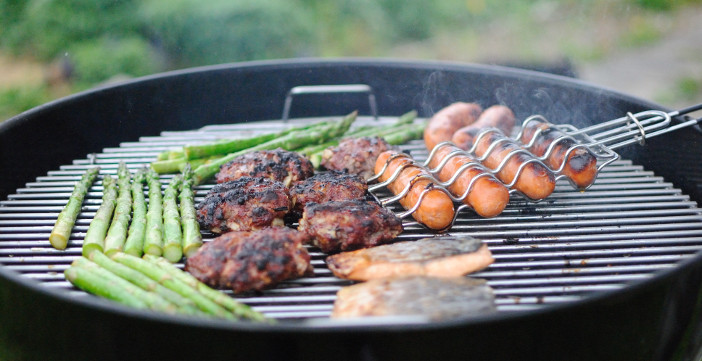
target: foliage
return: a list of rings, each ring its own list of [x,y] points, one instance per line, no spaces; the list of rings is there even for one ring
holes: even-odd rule
[[[86,88],[92,85],[110,78],[116,75],[141,76],[153,73],[159,69],[159,65],[152,53],[151,46],[144,40],[137,37],[118,39],[106,37],[90,41],[84,41],[71,46],[69,53],[75,68],[75,80],[80,88]]]
[[[49,101],[51,97],[46,86],[44,85],[40,85],[38,86],[30,86],[14,87],[0,91],[0,122],[12,115],[18,114]]]
[[[383,0],[379,2],[386,14],[386,17],[395,38],[402,40],[418,40],[425,39],[434,34],[436,30],[447,29],[465,22],[471,18],[465,0],[451,0],[437,1],[415,0]]]
[[[351,56],[361,54],[374,54],[378,48],[382,47],[390,29],[383,10],[376,0],[342,0],[334,1],[298,0],[300,7],[311,15],[313,29],[315,33],[315,37],[309,40],[316,42],[317,56]]]
[[[116,34],[121,37],[134,32],[139,28],[133,15],[135,11],[134,5],[131,0],[64,0],[60,1],[44,0],[30,0],[20,9],[14,9],[18,12],[16,25],[8,29],[2,41],[2,46],[18,54],[31,54],[39,59],[49,61],[67,51],[69,46],[76,43],[97,38],[107,34]]]
[[[633,0],[634,4],[642,8],[653,10],[665,11],[673,9],[687,4],[702,3],[702,0]]]
[[[17,24],[21,17],[23,6],[25,2],[24,0],[0,0],[0,24],[3,26],[0,26],[0,40],[8,29],[10,29]]]
[[[145,1],[139,11],[141,21],[147,29],[148,36],[180,65],[188,66],[267,58],[291,57],[303,55],[315,43],[310,40],[314,37],[309,16],[304,10],[293,2],[285,0],[260,0],[255,2],[243,0],[232,1],[224,0],[213,0],[205,2],[194,0],[177,0],[166,2],[158,0]]]

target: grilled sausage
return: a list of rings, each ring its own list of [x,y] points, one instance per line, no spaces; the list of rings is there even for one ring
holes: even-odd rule
[[[474,178],[479,177],[475,181],[463,202],[473,208],[476,213],[483,217],[493,217],[499,215],[504,209],[509,201],[509,191],[504,185],[491,176],[485,177],[486,171],[474,158],[464,154],[459,154],[452,156],[438,172],[437,177],[443,182],[449,181],[455,175],[459,168],[469,163],[476,163],[476,165],[468,167],[462,171],[460,175],[452,184],[447,187],[449,191],[457,197],[463,196],[468,189]],[[443,144],[437,149],[429,164],[429,169],[436,169],[447,156],[455,151],[460,151],[459,148],[449,144]]]
[[[409,165],[401,171],[398,177],[388,185],[388,189],[396,195],[402,192],[407,185],[412,184],[409,192],[400,199],[400,204],[406,209],[412,209],[417,203],[422,193],[428,189],[417,210],[411,214],[418,222],[433,230],[440,231],[449,228],[453,220],[455,212],[451,198],[444,192],[436,188],[436,184],[429,179],[416,177],[423,175],[429,175],[428,171],[417,165]],[[401,156],[391,160],[379,178],[381,182],[388,180],[394,173],[398,167],[411,162],[410,156]],[[400,153],[390,150],[380,154],[375,165],[376,174],[380,173],[389,158]]]
[[[495,129],[486,130],[486,134],[479,139],[475,139],[482,130],[471,127],[456,133],[453,138],[453,142],[462,149],[471,150],[475,141],[477,141],[474,151],[478,158],[484,158],[491,144],[499,141],[498,145],[494,147],[482,162],[488,169],[497,169],[510,152],[517,151],[522,151],[510,157],[505,165],[496,175],[504,184],[511,184],[516,179],[513,187],[531,199],[536,200],[544,199],[555,190],[555,176],[548,168],[539,163],[534,162],[528,163],[517,177],[517,173],[521,164],[533,160],[533,156],[524,151],[515,141]]]
[[[439,143],[450,140],[455,132],[459,129],[475,122],[481,114],[482,110],[481,106],[475,103],[471,103],[457,102],[439,110],[430,120],[424,132],[424,139],[427,149],[431,150]]]
[[[597,161],[596,157],[588,148],[582,147],[578,147],[568,154],[568,158],[561,172],[571,180],[573,185],[580,189],[584,189],[593,184],[597,175]],[[536,132],[540,129],[541,131],[534,143],[528,150],[539,157],[544,156],[553,142],[566,135],[556,128],[547,123],[537,119],[528,122],[524,128],[520,140],[523,144],[529,144],[532,140]],[[569,149],[578,144],[571,138],[564,138],[558,142],[545,160],[545,162],[552,170],[558,170],[563,164]]]
[[[496,128],[500,130],[506,135],[510,135],[516,124],[516,117],[510,108],[503,105],[493,105],[482,112],[482,113],[474,125],[483,128]]]
[[[451,140],[460,146],[467,142],[471,142],[473,137],[471,134],[477,134],[480,130],[488,128],[497,128],[505,134],[511,134],[516,123],[516,119],[510,108],[502,105],[495,105],[490,107],[483,112],[475,123],[469,125],[456,130]]]

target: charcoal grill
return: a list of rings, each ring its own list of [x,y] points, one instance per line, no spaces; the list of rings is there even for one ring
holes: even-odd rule
[[[287,282],[275,289],[238,299],[280,322],[273,326],[186,318],[131,310],[73,289],[61,273],[80,252],[81,239],[101,200],[101,182],[92,186],[66,252],[53,250],[47,240],[54,221],[80,175],[93,164],[101,165],[101,174],[114,174],[121,159],[133,170],[153,160],[158,152],[185,144],[266,132],[358,109],[364,114],[356,125],[391,122],[395,116],[415,108],[424,118],[452,101],[467,100],[489,105],[501,102],[513,108],[520,119],[536,113],[581,127],[660,106],[569,79],[507,68],[459,64],[355,60],[330,61],[283,61],[226,65],[168,73],[83,93],[34,109],[0,125],[0,164],[3,174],[0,198],[0,350],[11,358],[62,359],[105,359],[181,357],[263,359],[407,359],[475,358],[480,359],[695,359],[701,346],[702,247],[701,172],[694,156],[701,149],[699,128],[689,128],[620,150],[622,157],[602,169],[595,184],[585,192],[576,191],[562,179],[551,197],[537,204],[514,196],[502,216],[485,220],[463,210],[450,232],[471,234],[488,244],[497,262],[474,277],[486,278],[497,296],[498,314],[433,323],[420,318],[392,318],[341,322],[328,319],[336,290],[351,283],[333,277],[324,264],[324,255],[311,248],[315,276]],[[377,104],[369,105],[366,94],[298,96],[292,106],[283,100],[295,85],[369,84]],[[401,147],[421,162],[429,155],[421,142],[415,140]],[[413,240],[431,235],[424,228],[411,224],[400,237]],[[198,201],[212,185],[196,187]],[[276,120],[284,106],[287,120]]]

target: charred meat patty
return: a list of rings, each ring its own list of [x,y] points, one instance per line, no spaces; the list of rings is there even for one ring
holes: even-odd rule
[[[440,236],[432,238],[426,238],[415,241],[406,241],[348,252],[344,252],[327,257],[326,262],[329,268],[337,277],[356,280],[365,280],[390,277],[413,275],[421,275],[439,277],[456,277],[480,270],[495,262],[487,246],[481,240],[468,236]]]
[[[267,178],[258,178],[244,177],[233,181],[215,185],[206,196],[196,207],[197,219],[201,227],[217,234],[235,230],[255,230],[270,226],[284,226],[283,218],[290,209],[290,202],[288,190],[281,182],[271,180]]]
[[[262,177],[281,182],[287,187],[289,187],[296,182],[311,177],[314,172],[314,168],[310,161],[300,154],[278,148],[274,150],[255,151],[240,156],[221,166],[220,170],[216,175],[216,183],[222,183],[238,179],[242,177]]]
[[[293,210],[300,214],[302,214],[305,205],[311,203],[322,203],[330,201],[338,201],[360,199],[364,199],[368,188],[365,180],[359,176],[338,171],[329,171],[331,172],[317,174],[303,181],[298,182],[290,188],[290,194]]]
[[[300,220],[298,229],[310,235],[312,244],[318,247],[324,252],[329,253],[371,247],[392,241],[403,229],[401,220],[390,211],[371,201],[356,200],[348,201],[333,201],[322,203],[312,203],[307,205]]]
[[[374,168],[377,157],[383,152],[393,148],[383,139],[379,137],[349,137],[341,140],[338,146],[328,148],[323,152],[321,165],[330,170],[337,170],[359,175],[364,179],[370,179],[374,174]]]
[[[252,232],[246,231],[230,232],[220,236],[202,246],[197,253],[187,259],[185,266],[185,270],[207,285],[217,288],[231,289],[234,293],[240,293],[248,291],[257,291],[272,287],[285,280],[314,275],[310,260],[310,256],[303,245],[309,237],[305,234],[286,227],[273,227]]]
[[[345,287],[338,291],[331,317],[339,318],[375,316],[423,316],[435,321],[488,314],[496,311],[495,300],[492,288],[483,280],[460,277],[445,278],[441,277],[411,276],[405,277],[377,279],[350,286]]]

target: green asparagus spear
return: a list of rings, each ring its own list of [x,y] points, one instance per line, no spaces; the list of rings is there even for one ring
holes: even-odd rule
[[[218,304],[224,307],[228,310],[232,312],[237,316],[241,318],[257,321],[262,321],[267,320],[264,315],[254,310],[250,307],[219,291],[211,288],[198,280],[190,274],[181,270],[163,258],[153,256],[145,255],[144,259],[158,266],[176,279],[188,285]]]
[[[413,124],[400,131],[389,134],[384,135],[383,137],[389,144],[393,145],[397,145],[405,143],[410,140],[417,139],[421,138],[427,123],[419,123],[417,124]]]
[[[147,307],[154,310],[170,313],[174,313],[178,310],[176,306],[159,295],[152,292],[148,292],[125,280],[84,257],[79,257],[72,264],[65,272],[66,278],[77,287],[94,294],[126,304],[130,306],[142,308]]]
[[[159,267],[141,258],[136,257],[123,253],[115,253],[110,257],[114,260],[142,273],[161,284],[167,288],[191,300],[204,312],[220,317],[233,319],[236,317],[224,308],[198,292],[186,284],[175,279],[165,271]]]
[[[191,169],[194,169],[201,165],[207,164],[213,161],[222,157],[222,155],[214,155],[216,156],[211,156],[203,158],[195,159],[184,162],[179,168],[178,172],[183,172],[186,166],[190,166]]]
[[[181,259],[183,254],[182,243],[182,232],[177,200],[179,189],[184,178],[179,174],[172,178],[164,193],[163,202],[163,239],[164,243],[163,252],[163,256],[171,262],[177,262]]]
[[[355,111],[345,117],[340,121],[329,125],[317,127],[304,131],[294,131],[284,136],[245,150],[233,153],[195,169],[193,177],[195,185],[200,184],[215,175],[219,170],[221,166],[241,155],[252,151],[274,149],[278,147],[289,150],[294,150],[312,144],[320,144],[339,136],[345,133],[356,118],[357,113]]]
[[[416,111],[410,111],[400,116],[395,123],[384,126],[362,126],[348,131],[341,136],[319,145],[311,145],[295,151],[309,156],[322,151],[330,147],[338,145],[339,141],[344,138],[351,137],[380,136],[394,132],[401,129],[408,124],[410,124],[416,119],[417,113]]]
[[[159,153],[156,158],[157,161],[166,160],[169,158],[169,152],[171,151],[164,151],[160,153]]]
[[[360,130],[355,132],[351,132],[344,135],[344,137],[358,137],[375,136],[382,137],[386,140],[391,139],[388,143],[393,145],[402,144],[410,140],[420,137],[426,124],[412,124],[417,114],[415,110],[404,114],[393,124],[382,127],[375,127],[371,129]],[[309,148],[306,154],[315,168],[319,168],[321,164],[323,152],[330,146],[334,146],[338,145],[338,139],[336,139],[314,148]],[[421,133],[417,134],[417,129],[421,129]]]
[[[170,150],[164,151],[158,154],[157,156],[157,160],[164,160],[180,158],[184,157],[184,153],[181,148],[181,150]]]
[[[141,169],[136,172],[131,186],[132,204],[132,220],[128,230],[128,235],[124,247],[124,252],[137,256],[142,256],[146,227],[146,216],[147,208],[145,199],[143,186],[145,179],[145,169]]]
[[[216,142],[197,145],[187,145],[182,148],[185,155],[185,159],[189,161],[195,159],[204,158],[212,156],[221,156],[256,146],[257,145],[286,135],[292,132],[307,130],[326,124],[326,122],[317,122],[319,123],[309,124],[289,128],[279,132],[265,134],[253,136],[249,138],[223,140]]]
[[[416,110],[412,110],[410,111],[405,113],[401,115],[395,123],[396,125],[409,124],[413,123],[416,118],[418,114]]]
[[[309,124],[289,128],[280,132],[258,135],[248,138],[220,140],[216,142],[194,145],[186,145],[180,151],[176,150],[165,151],[157,155],[157,159],[150,165],[153,170],[160,174],[182,172],[186,164],[190,163],[193,169],[206,162],[202,159],[216,159],[230,153],[246,149],[257,145],[286,135],[294,131],[299,131],[312,129],[326,124],[324,121],[319,123]]]
[[[95,180],[100,169],[99,167],[94,167],[88,169],[82,176],[80,180],[75,186],[64,209],[60,212],[50,235],[49,240],[52,246],[57,249],[62,250],[66,248],[76,220],[80,212],[83,201],[90,187]]]
[[[152,170],[146,174],[149,190],[148,195],[149,199],[146,217],[146,230],[144,242],[144,253],[160,256],[163,250],[163,212],[161,183],[158,174]]]
[[[186,160],[190,160],[202,158],[214,155],[223,155],[249,148],[276,138],[281,136],[281,132],[264,134],[248,138],[228,140],[198,145],[187,145],[183,147]]]
[[[308,156],[310,162],[315,169],[319,169],[321,166],[323,151],[324,150],[322,150]]]
[[[178,307],[178,312],[186,314],[203,314],[192,301],[167,288],[140,272],[130,268],[120,263],[114,261],[107,256],[100,252],[94,252],[90,254],[89,259],[103,268],[126,280],[148,292],[154,292]]]
[[[102,202],[89,226],[84,239],[82,250],[83,256],[88,256],[91,252],[96,251],[103,252],[104,248],[104,242],[107,231],[111,221],[116,203],[117,193],[117,187],[114,179],[109,175],[105,175],[103,179],[103,193]]]
[[[214,160],[221,158],[224,155],[214,155],[203,158],[188,160],[184,157],[177,158],[166,160],[159,161],[155,161],[150,164],[151,169],[160,174],[168,174],[173,173],[182,172],[186,165],[190,165],[192,169],[201,165],[206,164]]]
[[[182,167],[188,162],[184,156],[182,157],[155,161],[150,164],[151,169],[160,174],[176,173]]]
[[[199,249],[202,244],[202,237],[196,215],[194,203],[194,193],[192,189],[192,170],[188,164],[183,173],[183,181],[179,197],[180,203],[180,217],[182,228],[182,244],[183,254],[188,257],[195,253]]]
[[[115,252],[120,252],[123,250],[129,224],[131,217],[132,199],[131,195],[130,182],[131,176],[129,170],[124,162],[120,162],[117,170],[119,191],[116,205],[113,217],[105,241],[105,253],[109,255]]]
[[[75,286],[87,292],[116,301],[123,304],[131,307],[144,309],[148,308],[147,304],[137,296],[127,291],[124,287],[124,283],[111,279],[105,278],[92,270],[81,266],[78,260],[85,260],[85,258],[79,258],[68,268],[64,272],[66,279]]]

